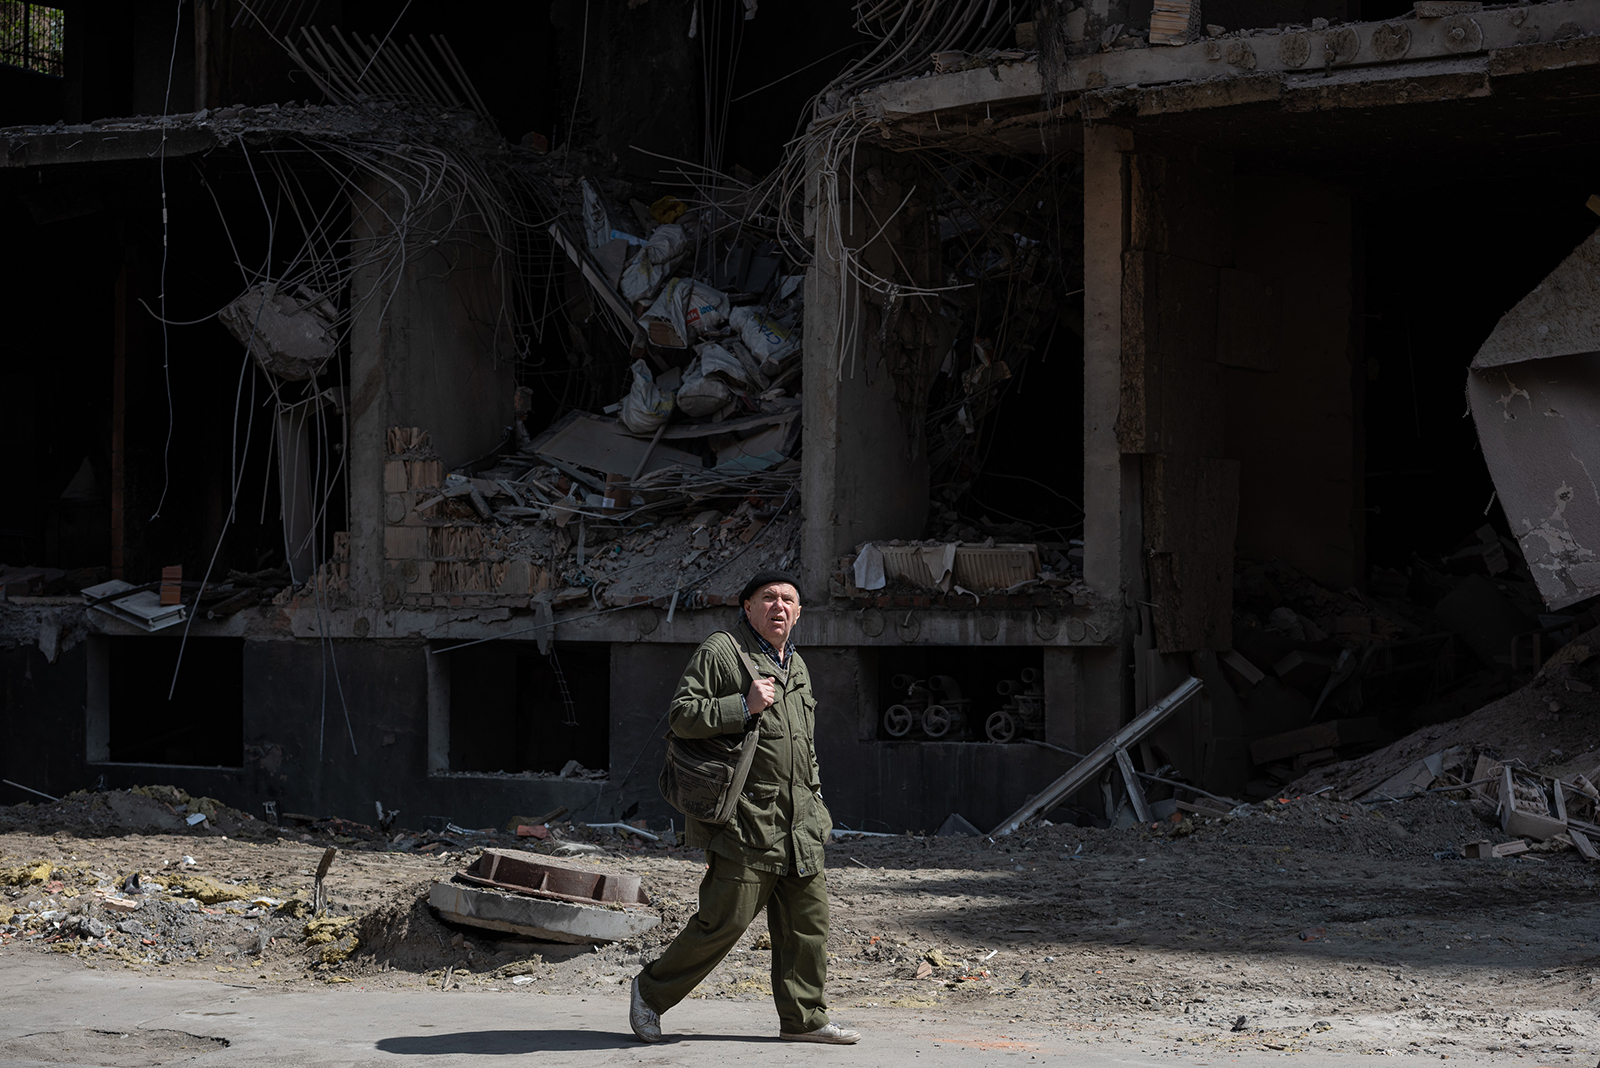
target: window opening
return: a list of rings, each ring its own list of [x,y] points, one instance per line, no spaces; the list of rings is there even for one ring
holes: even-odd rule
[[[59,77],[64,75],[64,45],[65,13],[63,9],[15,0],[0,0],[0,62],[47,75]]]
[[[241,767],[243,763],[243,639],[190,637],[188,650],[169,701],[181,641],[180,637],[105,636],[91,639],[88,715],[89,756],[90,761],[187,766]]]
[[[560,775],[573,760],[579,766],[568,771],[567,778],[603,777],[609,762],[610,680],[610,645],[603,643],[559,643],[543,656],[532,642],[487,642],[444,654],[448,661],[448,773]]]
[[[563,726],[572,727],[578,726],[577,711],[566,677],[561,667],[556,651],[552,648],[549,653],[549,665],[557,683],[564,709]]]

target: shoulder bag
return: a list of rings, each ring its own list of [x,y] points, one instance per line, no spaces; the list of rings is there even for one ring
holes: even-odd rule
[[[698,739],[684,739],[668,731],[666,758],[657,784],[665,800],[677,810],[692,818],[715,825],[724,825],[732,819],[758,745],[755,724],[740,735],[728,734]],[[760,677],[756,666],[730,633],[735,649],[752,682]]]

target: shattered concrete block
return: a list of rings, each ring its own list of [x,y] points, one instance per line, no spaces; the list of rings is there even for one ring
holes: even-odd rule
[[[218,319],[231,334],[249,349],[250,354],[263,369],[287,380],[298,381],[315,377],[335,352],[336,334],[333,324],[337,314],[332,302],[302,286],[292,295],[279,291],[273,283],[253,287],[218,313]]]

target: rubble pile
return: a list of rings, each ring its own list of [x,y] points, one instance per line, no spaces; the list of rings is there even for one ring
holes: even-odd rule
[[[1218,657],[1227,680],[1245,707],[1258,735],[1249,747],[1258,775],[1252,793],[1262,797],[1313,769],[1370,753],[1407,731],[1459,717],[1509,693],[1519,681],[1528,679],[1557,649],[1596,621],[1588,611],[1546,612],[1516,542],[1485,525],[1451,552],[1430,560],[1417,554],[1404,572],[1375,568],[1366,591],[1331,591],[1279,560],[1237,562],[1234,586],[1233,650]],[[1570,663],[1564,670],[1573,691],[1592,686],[1589,668]],[[1486,737],[1461,739],[1472,744],[1491,744]],[[1282,724],[1310,724],[1285,732]]]
[[[161,870],[109,873],[95,870],[89,862],[28,861],[0,871],[0,943],[30,942],[90,959],[103,956],[133,964],[174,964],[215,959],[219,970],[236,970],[225,963],[243,964],[246,957],[261,957],[272,940],[299,932],[299,918],[310,913],[310,902],[279,889],[224,882],[199,873],[194,858],[186,856],[167,861]]]
[[[497,845],[586,861],[593,857],[676,851],[675,844],[640,827],[535,822],[536,817],[514,817],[508,827],[471,830],[448,824],[443,831],[389,833],[346,820],[284,814],[282,829],[207,798],[194,797],[167,785],[93,794],[78,792],[54,806],[0,806],[0,833],[15,828],[36,836],[58,826],[86,836],[148,835],[154,850],[142,850],[143,862],[45,859],[39,853],[0,855],[0,945],[35,945],[90,961],[113,960],[136,966],[204,965],[207,971],[290,970],[330,982],[348,981],[351,968],[366,969],[410,966],[405,946],[414,941],[418,968],[437,966],[442,954],[455,961],[462,939],[430,914],[425,903],[429,883],[404,880],[399,898],[389,891],[374,905],[370,893],[322,895],[320,886],[338,849],[326,848],[322,867],[302,856],[295,867],[272,874],[258,864],[245,876],[184,852],[235,848],[230,839],[300,850],[335,845],[361,854],[399,853],[410,863],[460,865]],[[538,954],[518,944],[501,957],[538,961]],[[55,842],[71,841],[66,830],[54,831]],[[185,812],[206,817],[191,823],[180,815]],[[416,913],[395,927],[397,916]]]
[[[1344,797],[1365,797],[1385,793],[1397,796],[1454,782],[1476,781],[1491,773],[1496,763],[1568,781],[1568,795],[1588,793],[1577,780],[1594,783],[1600,773],[1600,756],[1594,732],[1595,715],[1600,712],[1600,694],[1595,693],[1595,653],[1600,650],[1600,633],[1590,630],[1563,647],[1538,675],[1515,691],[1459,719],[1424,726],[1361,757],[1317,768],[1295,782],[1295,789],[1325,789]],[[1497,783],[1486,787],[1498,801]],[[1485,759],[1490,762],[1479,775],[1479,764]]]
[[[55,801],[0,806],[0,832],[16,830],[38,833],[66,832],[95,835],[116,834],[169,834],[198,836],[261,837],[273,832],[271,828],[251,815],[208,797],[195,797],[178,788],[166,785],[137,786],[129,790],[76,791]]]
[[[1373,806],[1296,792],[1237,808],[1220,817],[1189,815],[1155,824],[1148,834],[1166,838],[1194,837],[1197,842],[1307,850],[1343,856],[1401,856],[1419,859],[1460,859],[1464,846],[1489,834],[1493,826],[1493,806],[1478,799],[1466,800],[1464,794],[1424,796],[1402,806]]]
[[[423,427],[389,429],[387,558],[398,573],[393,600],[423,604],[487,593],[531,598],[558,607],[695,606],[730,601],[740,581],[726,566],[737,556],[741,567],[790,567],[798,556],[803,276],[742,212],[737,192],[693,209],[671,196],[619,208],[606,184],[549,177],[548,186],[568,194],[568,220],[551,225],[550,236],[571,261],[573,282],[585,297],[574,319],[606,330],[570,354],[592,387],[605,361],[587,346],[628,353],[629,391],[601,412],[572,408],[536,435],[524,423],[535,399],[531,388],[518,388],[514,423],[502,447],[488,457],[446,474]],[[328,574],[343,581],[347,564],[336,558]]]

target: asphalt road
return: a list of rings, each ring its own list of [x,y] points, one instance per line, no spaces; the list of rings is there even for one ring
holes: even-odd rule
[[[626,1000],[617,993],[593,996],[534,996],[511,991],[366,990],[356,984],[290,991],[201,980],[158,979],[128,971],[88,969],[77,962],[11,957],[0,970],[0,1066],[93,1065],[97,1068],[142,1068],[155,1065],[425,1066],[505,1064],[508,1058],[526,1057],[542,1066],[739,1065],[1007,1066],[1069,1062],[1076,1068],[1106,1068],[1162,1064],[1249,1066],[1293,1060],[1297,1065],[1352,1064],[1357,1057],[1320,1052],[1212,1054],[1146,1038],[1123,1039],[1112,1033],[1030,1027],[1024,1022],[910,1009],[851,1010],[839,1019],[865,1032],[856,1047],[811,1046],[779,1041],[770,1005],[692,999],[664,1017],[675,1039],[654,1047],[637,1042],[626,1028]]]

